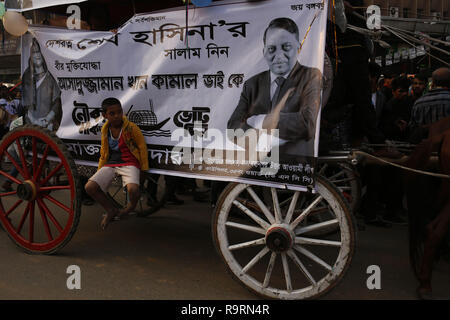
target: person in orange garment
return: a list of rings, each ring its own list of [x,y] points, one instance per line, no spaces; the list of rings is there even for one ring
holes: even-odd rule
[[[123,114],[122,106],[119,100],[115,98],[107,98],[102,103],[102,110],[103,116],[107,121],[102,128],[100,158],[97,172],[88,181],[85,186],[85,190],[92,198],[100,203],[106,211],[101,223],[101,227],[104,231],[110,221],[115,217],[125,217],[135,208],[139,197],[139,188],[142,171],[146,171],[149,169],[147,147],[144,136],[138,126],[129,120]],[[128,206],[121,210],[115,208],[107,198],[106,193],[115,175],[116,174],[121,176],[123,184],[127,189],[130,199]]]

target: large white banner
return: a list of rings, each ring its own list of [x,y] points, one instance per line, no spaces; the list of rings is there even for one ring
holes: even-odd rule
[[[190,10],[187,25],[185,12],[181,10],[135,16],[114,34],[109,32],[88,32],[35,27],[24,39],[23,52],[23,100],[28,109],[27,120],[51,128],[64,140],[79,163],[96,165],[99,157],[101,127],[104,123],[100,108],[104,98],[113,97],[120,99],[125,114],[140,127],[147,140],[152,171],[165,174],[174,174],[208,179],[249,182],[258,184],[296,187],[313,185],[313,172],[318,150],[318,139],[327,12],[327,2],[304,0],[273,0],[264,2],[227,4],[218,2],[215,6]]]
[[[42,8],[47,7],[61,5],[65,5],[73,3],[78,3],[83,2],[88,0],[69,0],[71,1],[65,0],[5,0],[5,7],[10,10],[15,11],[23,12]]]

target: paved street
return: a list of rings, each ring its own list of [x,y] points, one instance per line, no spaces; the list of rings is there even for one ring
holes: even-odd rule
[[[97,205],[83,208],[80,224],[71,242],[57,254],[52,256],[31,255],[24,253],[12,243],[4,231],[0,229],[0,299],[203,299],[207,300],[224,299],[250,300],[259,299],[231,278],[215,250],[211,235],[211,210],[207,204],[194,202],[191,197],[184,196],[185,206],[169,206],[148,218],[136,218],[112,223],[104,233],[99,230],[101,208]],[[358,233],[357,248],[351,267],[342,282],[323,299],[415,299],[416,284],[408,263],[407,238],[407,227],[396,227],[389,229],[369,227]],[[436,265],[433,281],[435,293],[439,298],[450,299],[450,263],[448,256]],[[78,265],[81,269],[81,290],[68,290],[66,286],[68,265]],[[369,276],[366,272],[369,265],[378,265],[381,269],[381,290],[368,290],[365,282]]]

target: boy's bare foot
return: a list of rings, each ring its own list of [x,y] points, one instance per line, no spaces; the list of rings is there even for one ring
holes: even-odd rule
[[[119,211],[116,209],[106,213],[103,217],[101,223],[101,227],[102,231],[106,230],[106,229],[108,225],[113,219],[113,218],[119,214]]]

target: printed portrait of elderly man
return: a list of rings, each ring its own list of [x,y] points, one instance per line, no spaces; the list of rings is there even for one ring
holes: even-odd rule
[[[247,80],[244,84],[238,105],[229,119],[227,125],[228,129],[241,129],[245,132],[249,129],[266,129],[270,135],[273,129],[278,129],[278,139],[272,139],[272,149],[276,143],[279,147],[280,160],[290,155],[314,156],[314,140],[317,118],[320,106],[322,83],[322,73],[317,69],[301,65],[298,61],[299,50],[300,46],[299,31],[297,24],[289,18],[283,17],[271,21],[265,31],[263,37],[263,56],[268,65],[269,70],[259,73]],[[233,142],[242,146],[238,141],[239,138],[234,138]]]
[[[29,64],[22,77],[23,85],[23,105],[27,110],[25,118],[26,123],[35,124],[57,132],[60,125],[62,117],[61,92],[57,82],[48,70],[46,63],[40,49],[39,43],[33,37],[30,54]]]

